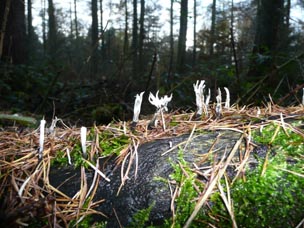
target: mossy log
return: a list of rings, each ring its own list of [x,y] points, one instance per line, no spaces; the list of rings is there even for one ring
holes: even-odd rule
[[[135,213],[152,205],[154,205],[150,214],[150,223],[154,225],[160,225],[173,214],[170,209],[171,201],[171,193],[168,183],[159,180],[161,179],[170,180],[170,176],[173,172],[172,164],[178,162],[179,151],[183,151],[182,153],[185,160],[193,167],[194,162],[198,166],[207,167],[219,160],[226,154],[227,155],[241,135],[240,133],[233,131],[207,131],[191,136],[188,134],[170,138],[157,140],[144,144],[138,148],[138,168],[133,160],[128,178],[122,187],[121,166],[116,166],[116,158],[105,159],[100,162],[103,171],[111,181],[101,180],[96,195],[96,200],[105,199],[104,203],[100,204],[98,210],[105,214],[108,218],[100,216],[97,220],[106,220],[109,227],[119,227],[120,223],[124,228],[130,224]],[[66,167],[59,169],[52,169],[50,176],[50,180],[53,185],[71,197],[78,191],[81,179],[79,170],[75,170],[71,167]],[[227,170],[231,177],[235,176],[234,167],[230,165]],[[239,155],[245,152],[240,148],[235,158],[235,162],[239,162]],[[88,180],[93,178],[93,172],[87,172]],[[256,160],[252,159],[251,163],[255,167]],[[126,170],[130,160],[124,165]]]

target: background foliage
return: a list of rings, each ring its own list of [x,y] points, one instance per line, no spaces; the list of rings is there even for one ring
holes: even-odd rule
[[[61,8],[51,0],[41,0],[40,25],[33,27],[33,1],[3,0],[0,4],[1,33],[0,38],[0,90],[2,111],[17,112],[27,112],[44,115],[48,117],[54,114],[74,120],[105,122],[115,119],[130,119],[135,94],[144,91],[153,91],[160,90],[160,94],[174,93],[173,109],[194,107],[192,84],[197,80],[206,80],[207,86],[211,88],[213,101],[218,87],[228,87],[232,92],[233,100],[242,103],[255,103],[260,104],[268,100],[269,92],[275,101],[282,105],[298,104],[301,96],[301,90],[304,86],[303,59],[303,20],[294,16],[294,12],[301,13],[304,5],[302,1],[281,0],[261,1],[249,0],[245,1],[211,0],[205,15],[199,15],[203,6],[203,1],[191,1],[183,0],[179,2],[172,0],[166,7],[158,0],[126,0],[122,1],[91,0],[86,4],[93,22],[84,21],[79,7],[84,3],[80,0],[71,1],[70,8]],[[145,98],[143,112],[148,113],[152,111]],[[187,31],[191,27],[193,31],[193,42]],[[105,12],[110,12],[111,17],[105,21]],[[163,18],[161,12],[165,12],[167,19]]]

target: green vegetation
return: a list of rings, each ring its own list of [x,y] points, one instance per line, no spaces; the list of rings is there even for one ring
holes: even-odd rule
[[[98,135],[99,139],[99,144],[101,151],[102,149],[101,154],[104,156],[106,156],[114,154],[119,155],[122,149],[124,149],[130,142],[130,138],[125,135],[118,135],[116,136],[111,132],[104,131],[103,133]]]
[[[303,138],[286,127],[286,132],[282,127],[273,124],[264,128],[262,132],[255,131],[254,138],[256,142],[265,144],[269,146],[266,157],[260,158],[258,167],[252,171],[247,170],[246,181],[238,180],[231,188],[231,196],[233,200],[235,217],[239,227],[294,227],[301,221],[303,214],[304,196],[303,192],[304,186],[304,180],[303,171],[304,163],[302,158],[303,154]],[[228,213],[223,204],[218,192],[211,197],[212,208],[209,212],[211,216],[207,218],[210,222],[217,226],[224,227],[231,227],[232,225]],[[216,221],[212,219],[216,217]]]
[[[75,145],[73,149],[70,153],[71,161],[74,166],[75,167],[79,167],[83,165],[86,169],[88,166],[89,165],[85,162],[84,162],[81,148],[80,143],[75,143]],[[68,165],[68,157],[66,152],[62,151],[57,151],[56,154],[55,158],[50,162],[55,165],[64,166]]]
[[[304,191],[304,180],[303,141],[303,137],[287,127],[284,130],[280,125],[272,124],[265,127],[261,132],[257,130],[253,134],[254,142],[269,146],[265,157],[258,155],[258,166],[254,169],[247,169],[246,176],[246,180],[239,179],[234,184],[229,183],[229,189],[225,188],[224,192],[230,191],[236,223],[239,227],[295,227],[303,219]],[[178,162],[172,164],[174,171],[170,176],[170,180],[174,181],[179,189],[179,194],[175,201],[175,209],[174,216],[166,221],[162,227],[182,227],[185,223],[193,211],[199,194],[198,189],[202,191],[203,187],[202,183],[198,180],[196,175],[190,168],[189,164],[184,160],[182,151],[180,151]],[[216,227],[233,227],[231,218],[224,204],[219,191],[215,191],[208,203],[209,207],[203,207],[190,227],[204,227],[208,224],[212,224]]]
[[[178,188],[180,193],[178,197],[175,200],[175,205],[176,205],[174,217],[169,220],[171,222],[166,221],[167,225],[171,224],[175,224],[175,227],[181,227],[186,221],[191,214],[195,206],[196,202],[195,200],[199,195],[200,190],[202,190],[202,183],[197,180],[197,175],[191,171],[190,166],[183,158],[183,151],[180,149],[179,154],[178,162],[176,163],[171,162],[174,172],[170,175],[170,179],[176,182],[176,188]]]
[[[283,129],[282,125],[274,124],[270,124],[253,132],[253,139],[255,143],[267,146],[267,150],[260,154],[255,154],[258,164],[255,169],[247,167],[245,179],[236,180],[233,184],[228,181],[230,189],[224,188],[225,193],[229,192],[231,196],[236,224],[240,227],[295,227],[301,220],[303,215],[304,195],[304,165],[303,154],[304,148],[303,137],[295,131],[294,127],[301,125],[301,120],[290,125],[285,124]],[[197,200],[204,190],[204,183],[198,179],[197,174],[190,168],[190,164],[185,161],[183,157],[184,152],[180,149],[177,162],[170,161],[174,171],[170,176],[170,181],[178,193],[174,200],[175,206],[173,214],[171,218],[166,220],[162,227],[182,227],[194,210]],[[209,201],[208,206],[203,207],[190,227],[205,227],[208,223],[218,227],[232,227],[232,220],[226,208],[221,195],[219,191],[215,191]],[[101,133],[91,129],[88,140],[94,140],[97,136],[100,148],[99,155],[106,156],[113,154],[118,155],[130,142],[128,137],[123,134],[116,136],[111,132],[106,130]],[[130,227],[141,227],[148,226],[149,216],[154,204],[140,211],[134,216]],[[83,162],[80,144],[76,142],[71,154],[72,160],[75,166],[83,165]],[[59,151],[54,161],[59,164],[67,164],[66,152]],[[78,225],[81,227],[89,227],[85,224],[91,224],[89,218]],[[154,181],[168,181],[163,179],[159,178]]]
[[[85,216],[84,220],[83,218],[78,224],[77,221],[72,221],[69,225],[69,227],[87,228],[106,228],[107,223],[105,222],[94,222],[94,220],[92,216],[88,215],[89,216]]]
[[[95,131],[93,127],[87,137],[87,141],[94,141],[98,142],[98,146],[95,148],[94,155],[95,158],[102,156],[119,155],[124,148],[129,145],[130,141],[129,137],[122,134],[116,135],[112,132],[107,130],[100,132]],[[80,167],[78,166],[84,165],[86,168],[88,165],[83,159],[82,148],[81,150],[80,139],[76,138],[72,138],[71,140],[73,147],[72,151],[70,151],[71,161],[75,167]],[[68,159],[67,152],[63,151],[57,151],[55,157],[52,161],[52,164],[63,165],[63,166],[68,164]],[[89,144],[87,147],[87,154],[91,150],[91,146]],[[96,136],[98,138],[96,141]]]
[[[143,209],[139,211],[134,215],[131,223],[129,227],[139,227],[137,228],[143,227],[147,227],[147,223],[149,220],[149,216],[151,212],[151,211],[155,204],[153,202],[148,208],[144,209]],[[152,226],[148,226],[149,227],[154,227]]]

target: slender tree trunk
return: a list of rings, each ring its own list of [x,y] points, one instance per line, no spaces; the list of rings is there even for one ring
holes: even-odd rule
[[[126,55],[128,51],[129,44],[128,29],[129,31],[128,24],[128,18],[129,16],[128,11],[128,7],[127,0],[125,0],[125,22],[124,37],[123,53],[123,56],[127,56]]]
[[[1,28],[0,33],[0,59],[2,59],[3,51],[4,53],[3,47],[4,49],[4,43],[6,32],[8,18],[10,10],[11,4],[11,0],[6,0],[8,1],[2,1],[0,4],[0,20],[2,23],[0,24]]]
[[[291,4],[291,0],[287,0],[286,9],[286,13],[285,20],[286,30],[289,31],[290,23],[290,16]]]
[[[55,17],[55,10],[53,2],[53,0],[48,0],[48,18],[49,16],[48,23],[48,52],[52,60],[55,60],[56,56],[57,48],[57,29]]]
[[[100,33],[102,36],[104,33],[104,25],[103,21],[104,23],[103,18],[103,0],[101,0],[99,1],[100,9]],[[105,37],[103,36],[101,38],[101,59],[103,60],[105,56],[104,55],[104,49],[105,41],[104,43]]]
[[[180,15],[180,22],[179,37],[178,44],[177,63],[178,71],[179,73],[183,73],[185,70],[185,66],[186,46],[186,42],[187,28],[188,8],[188,0],[181,0]]]
[[[138,35],[137,12],[137,0],[133,0],[133,23],[132,40],[132,45],[133,63],[133,77],[131,78],[137,77],[138,67],[138,54],[137,56],[138,48]]]
[[[0,37],[1,35],[0,42],[0,53],[2,56],[2,60],[15,64],[24,64],[26,61],[26,41],[25,10],[25,6],[24,2],[17,0],[2,0],[0,3],[0,15],[1,13],[0,20],[1,30]]]
[[[170,87],[171,82],[173,79],[173,68],[174,50],[174,45],[173,28],[174,23],[173,12],[173,6],[174,0],[171,0],[170,3],[170,52],[169,61],[168,78],[168,82],[167,82]]]
[[[215,33],[215,29],[216,15],[216,0],[213,0],[212,7],[211,24],[210,34],[209,41],[209,55],[212,56],[214,52]]]
[[[145,0],[141,0],[140,3],[141,8],[140,15],[139,23],[140,25],[139,42],[139,73],[142,74],[144,70],[144,61],[143,54],[144,38],[145,36],[144,31],[144,27],[145,9]]]
[[[70,1],[69,17],[70,15],[70,36],[71,38],[74,37],[74,33],[73,22],[73,17],[72,8],[72,4]]]
[[[33,42],[34,44],[34,32],[32,24],[32,0],[28,0],[27,3],[27,44],[28,50],[27,48],[27,53],[30,59],[33,55],[33,51],[34,47]]]
[[[91,51],[92,49],[91,55],[92,53],[91,60],[91,77],[93,80],[93,75],[94,77],[97,72],[98,68],[97,47],[98,49],[98,25],[97,0],[92,0],[91,3],[92,20],[91,33]]]
[[[79,37],[78,23],[77,12],[77,0],[74,0],[74,17],[75,31],[75,35],[77,41]]]
[[[192,62],[192,66],[193,68],[196,64],[196,54],[197,42],[196,38],[197,34],[196,34],[197,18],[197,1],[195,0],[193,0],[194,5],[193,6],[193,21],[194,19],[193,24],[193,51]]]
[[[233,0],[231,0],[231,10],[230,27],[230,32],[231,44],[233,56],[233,58],[235,69],[235,73],[237,80],[237,84],[240,85],[240,79],[239,74],[238,61],[237,57],[235,41],[234,36],[234,4]]]
[[[42,12],[41,16],[42,22],[42,34],[43,50],[43,51],[44,56],[47,52],[47,48],[46,43],[47,43],[46,26],[46,0],[41,0],[41,4]]]
[[[277,54],[279,50],[279,41],[282,40],[285,34],[283,34],[279,31],[281,31],[284,19],[284,0],[261,0],[258,5],[257,12],[257,23],[256,32],[253,51],[253,56],[255,57],[251,63],[250,70],[249,68],[248,76],[264,76],[269,70],[271,71],[274,66],[276,59]],[[270,58],[266,58],[261,62],[259,58],[262,55],[268,56]]]

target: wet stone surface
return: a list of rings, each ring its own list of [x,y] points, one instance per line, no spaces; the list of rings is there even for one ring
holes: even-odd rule
[[[225,151],[230,152],[237,140],[240,138],[241,134],[233,131],[222,131],[218,132],[214,131],[207,131],[197,135],[193,135],[189,141],[189,134],[171,138],[157,140],[143,144],[138,149],[138,163],[137,176],[135,179],[135,161],[133,162],[128,176],[129,178],[121,189],[117,196],[118,190],[121,184],[121,167],[115,166],[116,158],[105,159],[100,161],[101,170],[112,181],[108,182],[103,179],[100,180],[96,195],[96,200],[105,199],[105,202],[101,203],[97,210],[102,212],[108,217],[107,219],[101,216],[95,218],[98,220],[107,220],[108,227],[119,227],[118,219],[123,228],[129,225],[132,220],[133,215],[140,210],[147,208],[152,204],[155,204],[150,215],[150,221],[155,225],[159,225],[172,215],[170,210],[171,196],[169,186],[164,182],[155,179],[160,177],[168,179],[173,170],[172,166],[169,159],[174,163],[178,161],[179,150],[183,150],[184,159],[192,166],[194,162],[197,166],[207,166],[208,164],[202,162],[202,154],[207,154],[217,138],[217,140],[213,148],[213,159],[219,160]],[[56,187],[60,185],[59,189],[71,197],[79,190],[80,182],[80,170],[75,170],[71,167],[64,168],[56,169],[51,170],[50,179],[51,183]],[[89,184],[92,180],[94,172],[86,171]],[[233,172],[233,167],[228,167],[228,176],[230,171]],[[71,178],[65,184],[61,183],[69,178]],[[171,147],[176,148],[168,152]],[[238,155],[234,159],[238,160]],[[125,165],[127,168],[128,162]],[[238,151],[243,153],[245,151]]]

